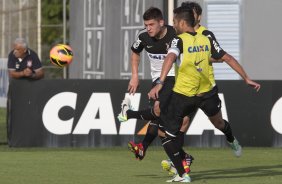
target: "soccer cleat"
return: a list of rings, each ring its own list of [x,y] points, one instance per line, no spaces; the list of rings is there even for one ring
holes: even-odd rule
[[[136,144],[134,142],[130,141],[129,143],[128,141],[128,148],[131,152],[135,154],[136,159],[142,160],[145,156],[145,153],[142,143]]]
[[[187,172],[187,174],[191,172],[189,171],[191,171],[189,166],[188,165],[185,159],[183,159],[182,162],[183,167],[185,171],[186,174]]]
[[[161,166],[164,171],[168,171],[169,175],[175,175],[177,174],[177,170],[176,169],[171,161],[172,160],[167,159],[169,160],[162,160],[161,165]]]
[[[133,109],[131,107],[131,103],[129,98],[127,97],[126,96],[122,102],[121,107],[121,111],[117,118],[118,118],[119,122],[124,122],[128,120],[127,115],[126,111],[127,113],[127,110]]]
[[[186,173],[184,173],[181,178],[177,173],[173,178],[173,179],[165,181],[168,182],[187,182],[187,183],[191,182],[191,180],[190,176]]]
[[[163,160],[161,163],[162,169],[166,171],[168,171],[169,175],[173,175],[177,174],[177,171],[172,162],[169,158],[168,160]],[[182,163],[185,171],[188,175],[191,171],[191,169],[190,168],[192,163],[194,159],[192,155],[186,154],[185,157],[186,158],[182,160]]]
[[[235,137],[234,140],[232,143],[229,143],[234,153],[234,154],[236,157],[240,157],[242,154],[242,148],[237,139]]]
[[[185,158],[186,162],[189,167],[191,166],[194,159],[193,156],[186,153]]]

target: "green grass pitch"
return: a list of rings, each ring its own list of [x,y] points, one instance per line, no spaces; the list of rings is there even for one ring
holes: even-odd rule
[[[142,161],[135,160],[133,154],[125,148],[118,147],[105,149],[97,148],[77,148],[73,149],[69,148],[10,148],[6,146],[0,146],[0,183],[3,184],[125,184],[136,184],[165,183],[166,180],[171,178],[167,173],[160,168],[160,164],[161,160],[166,158],[164,151],[161,147],[150,147],[144,160]],[[226,148],[192,148],[188,151],[196,158],[191,167],[192,171],[191,175],[192,183],[199,184],[272,184],[278,184],[282,182],[282,148],[243,148],[243,157],[239,158],[234,157],[230,149]]]
[[[5,145],[0,145],[0,184],[152,184],[165,183],[166,180],[171,178],[166,172],[161,170],[160,163],[162,159],[166,159],[166,155],[161,147],[150,147],[144,160],[142,161],[135,160],[134,155],[124,147],[110,148],[106,149],[96,148],[32,148],[10,148]],[[230,148],[192,148],[188,150],[195,158],[191,168],[191,173],[192,183],[199,184],[278,184],[282,183],[282,148],[243,148],[243,157],[239,158],[234,157]],[[0,141],[2,144],[6,142],[6,109],[0,107]]]

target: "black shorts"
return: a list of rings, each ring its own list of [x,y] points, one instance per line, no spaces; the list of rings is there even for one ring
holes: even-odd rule
[[[167,107],[161,112],[160,121],[161,125],[163,125],[165,130],[166,135],[170,137],[176,137],[176,136],[180,129],[182,125],[183,119],[184,117],[189,115],[197,110],[197,106],[200,102],[201,99],[195,96],[196,97],[188,97],[184,95],[174,92],[172,93],[171,99]]]
[[[221,109],[221,101],[218,95],[218,89],[216,85],[210,92],[208,92],[203,96],[197,98],[200,98],[200,102],[198,106],[205,114],[209,117],[216,115]]]
[[[171,98],[173,92],[173,88],[175,83],[175,77],[173,76],[169,76],[165,78],[164,84],[160,92],[159,93],[159,98],[156,100],[160,102],[160,107],[161,111],[166,108],[167,104],[168,106],[169,101]],[[155,85],[156,87],[156,81],[159,79],[155,80],[152,84],[152,89]]]

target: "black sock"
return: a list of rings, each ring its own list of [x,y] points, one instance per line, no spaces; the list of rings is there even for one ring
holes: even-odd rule
[[[152,122],[154,123],[149,123],[146,134],[142,142],[143,147],[145,151],[146,151],[148,147],[154,140],[158,135],[158,123],[156,123]]]
[[[225,126],[223,130],[222,131],[225,135],[228,142],[230,142],[230,143],[234,141],[234,136],[233,136],[231,127],[229,123],[225,120],[224,119],[225,125]]]
[[[184,143],[184,137],[185,133],[180,131],[179,132],[176,138],[177,144],[179,144],[180,147],[183,147]]]
[[[158,117],[154,114],[153,109],[144,109],[146,110],[135,111],[129,110],[125,113],[127,113],[127,118],[130,119],[132,118],[144,120],[156,120]]]
[[[183,147],[184,143],[184,137],[185,133],[180,131],[179,132],[177,136],[175,141],[178,146],[179,144],[180,152],[180,156],[183,160],[184,159],[186,154],[182,147]]]
[[[185,172],[185,171],[182,164],[182,160],[180,156],[179,150],[177,150],[178,145],[175,145],[175,141],[171,140],[167,138],[163,138],[165,139],[162,139],[162,144],[166,153],[170,159],[173,163],[179,175],[179,176],[183,177],[182,176]]]

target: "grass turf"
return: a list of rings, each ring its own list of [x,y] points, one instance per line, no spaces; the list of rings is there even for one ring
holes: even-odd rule
[[[6,146],[0,146],[0,183],[7,184],[85,184],[107,184],[132,183],[136,184],[153,183],[165,183],[166,180],[171,178],[160,167],[160,161],[166,158],[165,154],[162,148],[158,147],[150,147],[144,160],[140,161],[135,160],[134,155],[125,148],[111,148],[105,149],[83,148],[85,149],[77,148],[73,149],[65,148],[9,148]],[[191,168],[191,172],[192,183],[199,184],[233,184],[237,183],[260,184],[277,184],[282,182],[282,164],[281,160],[282,148],[244,148],[243,156],[240,158],[235,158],[232,154],[231,150],[227,148],[223,149],[207,148],[200,149],[198,148],[192,148],[188,151],[196,158]]]
[[[97,184],[127,184],[162,183],[171,178],[160,167],[161,160],[167,158],[162,148],[158,147],[150,147],[144,160],[140,161],[135,160],[134,155],[125,148],[110,148],[106,149],[88,148],[81,149],[81,148],[10,148],[4,145],[0,145],[0,183],[3,184]],[[240,183],[257,184],[276,184],[281,183],[282,179],[282,148],[244,148],[242,158],[235,158],[232,154],[231,150],[227,148],[222,149],[210,148],[192,148],[188,150],[195,158],[192,167],[192,174],[191,172],[192,183],[199,184],[236,184]],[[0,142],[5,144],[6,140],[6,109],[0,107]]]

